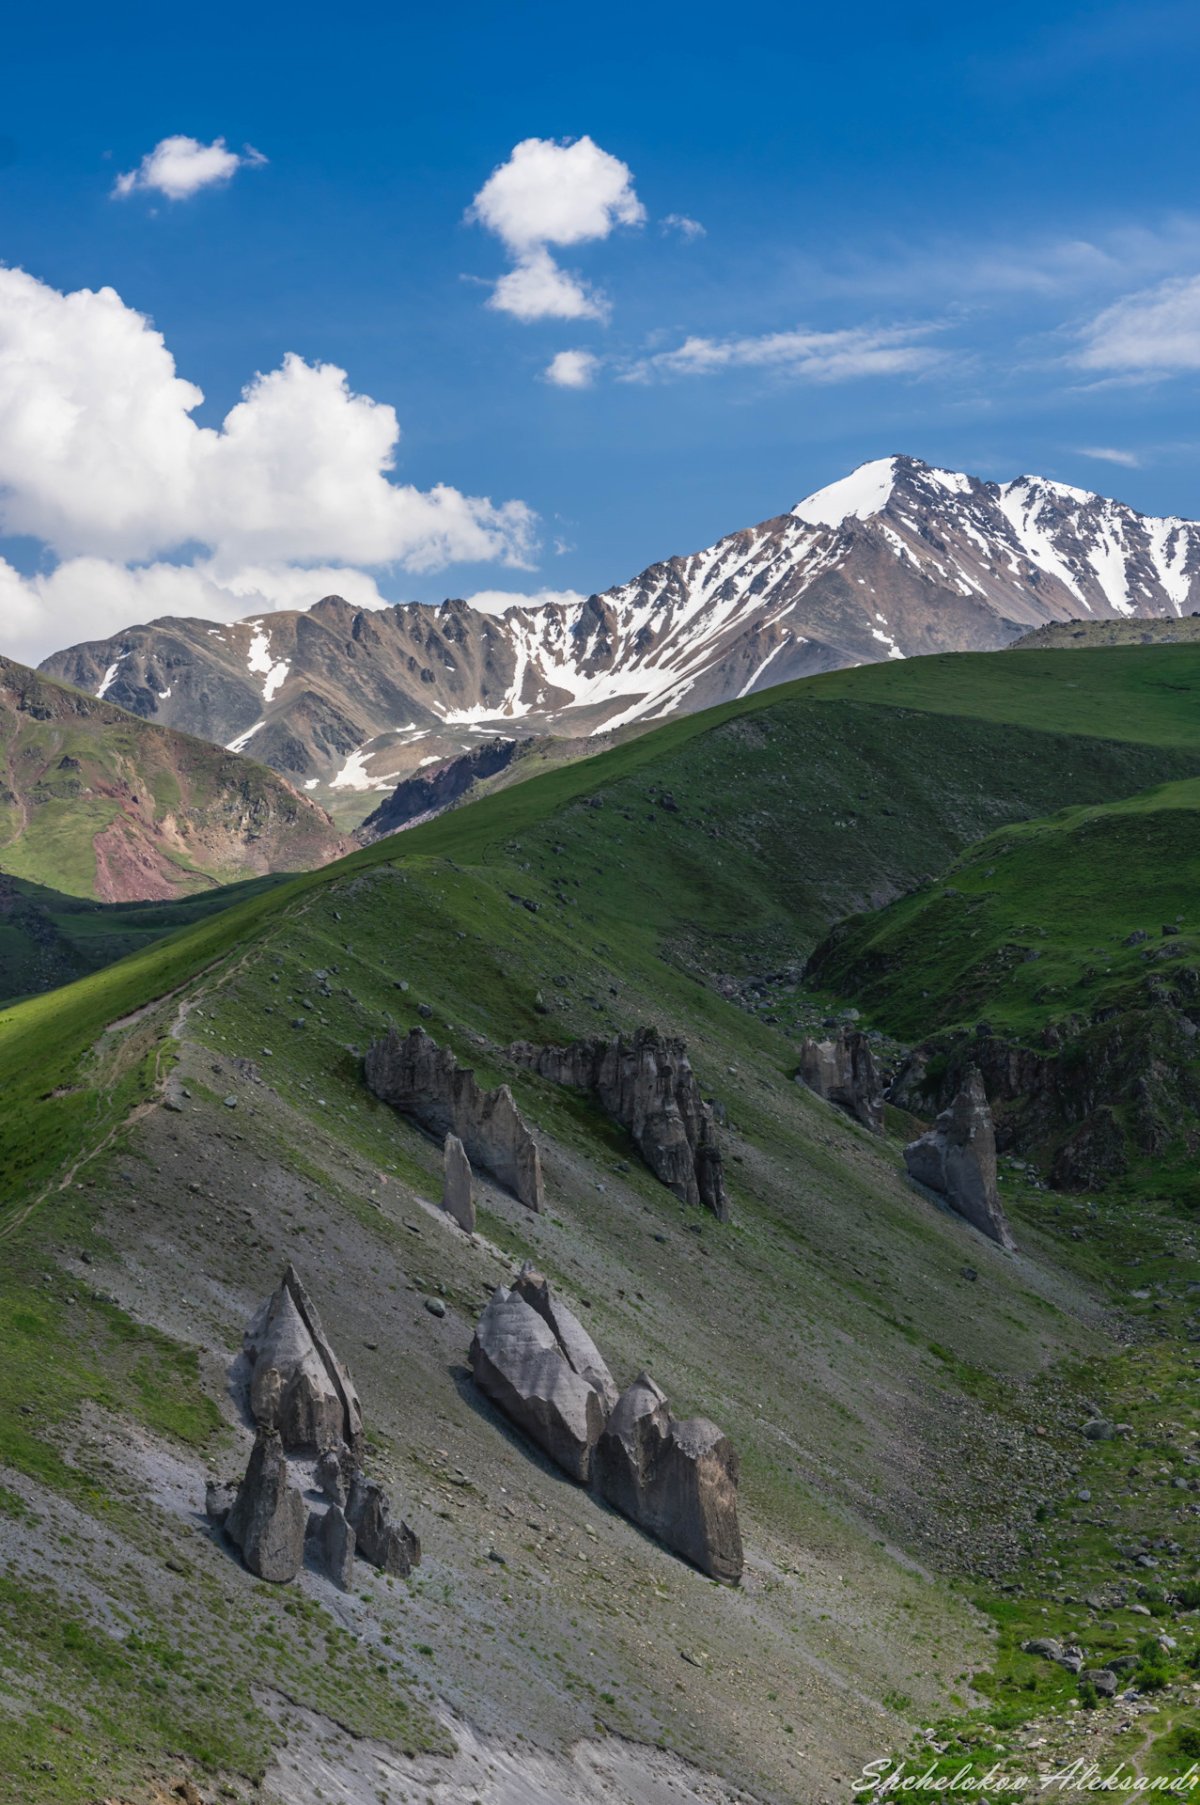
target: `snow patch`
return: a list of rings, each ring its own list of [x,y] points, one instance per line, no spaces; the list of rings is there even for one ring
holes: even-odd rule
[[[862,464],[846,477],[815,492],[800,502],[791,512],[811,525],[839,526],[849,516],[865,519],[880,511],[890,499],[895,481],[896,458],[891,457]]]
[[[96,692],[96,699],[103,699],[115,681],[120,665],[129,654],[121,654],[115,661],[108,666],[100,685]]]
[[[237,753],[242,752],[250,740],[268,723],[261,719],[250,728],[227,744],[225,749]]]

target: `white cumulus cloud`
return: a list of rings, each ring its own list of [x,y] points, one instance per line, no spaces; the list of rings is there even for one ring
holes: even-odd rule
[[[579,349],[569,349],[558,352],[551,361],[545,372],[546,380],[556,386],[572,389],[582,389],[592,386],[600,360],[593,353]]]
[[[496,282],[487,306],[526,322],[546,318],[569,319],[607,319],[609,311],[607,299],[577,277],[561,268],[545,249],[532,253]]]
[[[228,182],[240,167],[264,165],[268,159],[248,145],[243,154],[230,151],[223,137],[205,144],[189,136],[178,134],[163,139],[144,157],[136,168],[118,176],[112,192],[117,199],[141,190],[157,191],[172,200],[187,199],[204,188]]]
[[[857,327],[828,331],[796,330],[721,339],[693,335],[676,348],[636,361],[625,373],[625,380],[646,381],[663,376],[709,375],[740,368],[771,370],[790,378],[833,382],[865,376],[920,372],[934,364],[938,354],[918,341],[934,329],[928,325],[897,327]]]
[[[1153,287],[1124,296],[1098,313],[1083,330],[1081,346],[1073,361],[1093,371],[1154,377],[1172,372],[1200,371],[1200,276],[1171,278]]]
[[[246,613],[248,606],[299,605],[347,582],[326,580],[308,567],[401,567],[425,572],[458,561],[528,565],[535,540],[535,516],[520,500],[497,504],[442,484],[425,491],[393,479],[399,424],[393,407],[352,391],[344,370],[288,355],[278,369],[253,377],[219,427],[200,427],[193,418],[203,392],[179,375],[162,335],[111,288],[62,294],[21,270],[0,269],[0,532],[33,537],[62,563],[30,584],[8,571],[0,613],[0,646],[12,652],[39,639],[30,622],[44,626],[42,653],[78,635],[81,587],[90,586],[98,610],[115,594],[123,625],[154,611]]]
[[[516,145],[505,163],[496,168],[473,200],[466,217],[498,236],[514,260],[514,269],[497,283],[489,304],[519,319],[605,317],[607,304],[574,275],[561,269],[548,249],[606,239],[619,225],[640,225],[646,218],[628,166],[586,136],[570,142],[530,138]]]
[[[1141,461],[1136,453],[1117,448],[1094,446],[1092,447],[1079,447],[1079,455],[1095,460],[1101,461],[1128,468],[1138,468]]]
[[[579,605],[587,599],[582,593],[572,590],[555,590],[546,588],[529,593],[495,590],[478,591],[465,598],[469,605],[482,612],[500,615],[510,608],[520,608],[525,609],[552,606],[570,607]]]

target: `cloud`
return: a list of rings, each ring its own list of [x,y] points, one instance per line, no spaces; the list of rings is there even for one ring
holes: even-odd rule
[[[558,352],[545,371],[545,380],[556,386],[577,390],[591,387],[600,361],[593,353],[578,349],[570,349]]]
[[[535,545],[535,517],[523,501],[496,503],[440,484],[426,491],[393,479],[399,424],[393,407],[352,391],[344,370],[288,355],[278,369],[254,376],[219,427],[200,427],[192,417],[204,396],[179,374],[161,334],[111,288],[62,294],[21,270],[0,269],[0,532],[32,537],[62,564],[18,591],[10,573],[0,625],[7,638],[13,622],[45,621],[61,600],[69,623],[51,637],[62,645],[75,630],[76,585],[86,579],[98,597],[118,594],[121,625],[145,610],[205,612],[250,597],[247,607],[291,605],[318,580],[310,566],[435,570],[454,562],[494,561],[527,567]]]
[[[684,214],[672,213],[665,215],[660,223],[660,230],[664,233],[675,232],[688,241],[706,236],[706,228],[698,221]]]
[[[903,327],[853,328],[830,331],[795,330],[745,337],[719,339],[691,336],[678,347],[637,361],[624,374],[623,380],[646,381],[661,377],[715,374],[738,368],[771,370],[789,378],[816,381],[837,381],[866,376],[917,373],[940,361],[937,353],[916,341],[935,330],[929,323]]]
[[[604,240],[620,225],[637,226],[645,220],[645,210],[637,196],[629,167],[585,136],[570,142],[530,138],[516,145],[505,163],[496,168],[474,199],[465,217],[498,236],[514,261],[515,268],[497,283],[489,305],[526,322],[541,318],[605,318],[608,310],[605,299],[559,266],[548,248]]]
[[[326,594],[338,593],[356,607],[375,608],[387,605],[370,573],[344,567],[250,567],[220,575],[209,560],[184,564],[159,563],[135,567],[96,557],[67,559],[50,572],[26,577],[0,557],[0,650],[24,663],[36,663],[53,651],[73,643],[109,637],[134,623],[167,616],[227,621],[284,609],[306,609]]]
[[[496,283],[487,305],[527,323],[541,318],[605,320],[610,310],[606,299],[575,276],[561,269],[547,251],[539,250],[532,253]]]
[[[239,167],[263,166],[268,159],[248,145],[242,155],[230,151],[222,137],[207,145],[186,135],[175,135],[163,139],[144,157],[136,169],[119,175],[112,191],[114,198],[124,198],[139,190],[157,191],[173,201],[187,199],[204,188],[228,182]]]
[[[1096,315],[1081,331],[1081,347],[1072,359],[1079,367],[1102,372],[1134,374],[1152,378],[1174,372],[1200,371],[1200,276],[1172,277],[1154,287],[1121,297]]]
[[[1141,461],[1139,456],[1133,452],[1107,447],[1080,447],[1078,455],[1128,468],[1139,468]]]

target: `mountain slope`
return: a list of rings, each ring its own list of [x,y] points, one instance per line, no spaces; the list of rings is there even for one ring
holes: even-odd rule
[[[353,825],[393,784],[429,763],[469,749],[480,735],[587,735],[700,709],[803,676],[869,661],[996,647],[1045,622],[1075,616],[1181,615],[1200,602],[1200,526],[1144,517],[1121,504],[1036,477],[998,485],[895,456],[869,464],[787,513],[726,537],[702,552],[666,560],[585,603],[481,614],[460,601],[363,611],[328,596],[306,613],[286,612],[225,625],[171,618],[53,655],[42,668],[136,712],[252,755],[292,778]]]
[[[166,900],[245,876],[322,864],[345,849],[328,816],[269,770],[192,737],[153,724],[0,657],[0,871],[68,895],[105,901]]]
[[[794,1048],[715,991],[710,974],[800,945],[847,896],[893,887],[1000,818],[1200,763],[1197,713],[1155,718],[1200,672],[1193,647],[1027,656],[1028,670],[1073,707],[1074,736],[1040,730],[1028,689],[1001,720],[1014,659],[945,659],[920,668],[922,695],[952,682],[955,708],[906,706],[898,666],[821,679],[690,718],[452,813],[249,900],[64,992],[0,1014],[0,1324],[0,1539],[21,1556],[0,1578],[8,1694],[0,1718],[0,1801],[47,1805],[118,1796],[143,1801],[153,1778],[269,1805],[373,1805],[386,1776],[395,1796],[532,1797],[585,1798],[578,1771],[623,1763],[597,1795],[619,1802],[820,1799],[958,1699],[1011,1729],[1068,1685],[1061,1670],[994,1643],[978,1604],[1052,1634],[1096,1581],[1066,1568],[1039,1590],[1026,1570],[1107,1451],[1079,1437],[1085,1397],[1103,1399],[1115,1350],[1110,1299],[1038,1192],[1006,1184],[1022,1253],[1007,1257],[903,1183],[898,1141],[870,1137],[793,1083]],[[561,1478],[477,1398],[462,1363],[485,1291],[529,1255],[582,1314],[623,1381],[648,1365],[680,1409],[711,1414],[740,1450],[747,1582],[736,1592],[709,1584]],[[360,1571],[346,1596],[310,1575],[282,1590],[255,1583],[200,1519],[205,1477],[241,1464],[247,1439],[227,1389],[245,1318],[293,1255],[363,1395],[375,1464],[424,1541],[425,1565],[404,1585]],[[724,1106],[732,1223],[699,1222],[647,1174],[625,1137],[586,1103],[507,1061],[508,1044],[630,1028],[648,1019],[686,1035],[704,1089]],[[424,1024],[488,1082],[509,1081],[543,1148],[549,1207],[536,1217],[484,1184],[478,1239],[451,1232],[437,1211],[441,1151],[364,1091],[360,1052],[390,1015]],[[444,1765],[448,1736],[496,1765],[468,1789]],[[1146,1634],[1132,1590],[1104,1608],[1114,1642]],[[1179,1497],[1157,1481],[1167,1408],[1155,1393],[1153,1509]],[[655,1795],[647,1744],[665,1750],[669,1782]],[[1095,737],[1124,697],[1126,739]],[[1161,1232],[1149,1205],[1137,1222],[1144,1248]]]

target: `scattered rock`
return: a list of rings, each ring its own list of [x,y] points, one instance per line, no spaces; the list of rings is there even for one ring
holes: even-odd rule
[[[655,1027],[641,1027],[629,1038],[579,1040],[565,1047],[537,1046],[521,1041],[508,1049],[514,1061],[551,1081],[586,1091],[596,1098],[609,1115],[628,1129],[651,1171],[684,1203],[704,1206],[722,1221],[728,1217],[721,1155],[712,1108],[703,1099],[682,1040],[662,1035]]]
[[[476,1225],[476,1211],[472,1188],[472,1172],[469,1160],[460,1138],[455,1133],[447,1133],[444,1145],[444,1169],[442,1207],[467,1233],[474,1233]]]
[[[833,1103],[877,1135],[884,1133],[884,1106],[881,1083],[869,1040],[863,1031],[840,1028],[834,1038],[822,1041],[806,1038],[801,1045],[797,1079],[818,1095]]]
[[[672,1416],[664,1393],[643,1373],[621,1396],[600,1439],[596,1457],[596,1477],[601,1494],[622,1513],[708,1575],[735,1586],[741,1578],[743,1555],[737,1513],[738,1460],[730,1443],[717,1426],[702,1417],[681,1421]]]
[[[438,1136],[456,1135],[471,1162],[488,1170],[531,1209],[540,1210],[544,1200],[539,1150],[506,1085],[485,1093],[470,1070],[460,1069],[452,1051],[440,1047],[422,1028],[414,1028],[404,1037],[391,1027],[385,1037],[372,1043],[364,1059],[365,1082],[375,1095]]]
[[[438,1318],[444,1318],[446,1314],[446,1305],[440,1297],[430,1296],[425,1299],[424,1307],[429,1313]]]
[[[274,1428],[259,1428],[247,1471],[224,1525],[226,1535],[240,1549],[248,1570],[271,1583],[286,1583],[296,1576],[303,1562],[308,1513],[302,1493],[292,1481],[280,1436]]]
[[[938,1116],[933,1129],[903,1149],[907,1171],[916,1182],[944,1197],[951,1207],[980,1232],[1008,1250],[1014,1246],[997,1191],[995,1134],[980,1072],[972,1066],[965,1085],[948,1108]]]
[[[362,1440],[362,1408],[349,1373],[335,1355],[293,1265],[289,1264],[279,1286],[250,1323],[243,1342],[251,1370],[249,1400],[255,1422],[279,1431],[285,1449],[319,1451],[344,1444],[357,1454]]]

